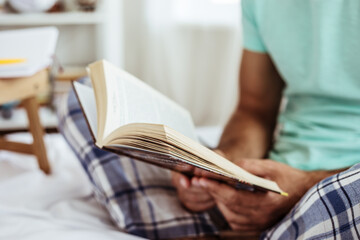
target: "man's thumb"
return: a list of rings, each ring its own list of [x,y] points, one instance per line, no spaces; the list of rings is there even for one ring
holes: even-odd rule
[[[245,170],[257,176],[270,179],[272,177],[272,173],[273,172],[269,171],[269,165],[268,167],[269,161],[270,160],[258,159],[242,159],[234,163],[236,164]]]

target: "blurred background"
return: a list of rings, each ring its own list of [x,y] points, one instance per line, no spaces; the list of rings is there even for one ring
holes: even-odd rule
[[[55,100],[64,99],[71,88],[71,81],[87,75],[85,67],[90,63],[100,59],[105,59],[136,76],[189,110],[193,116],[200,142],[206,146],[216,147],[222,128],[236,105],[238,84],[237,80],[242,44],[241,29],[240,0],[0,0],[0,193],[0,209],[0,239],[68,239],[70,235],[81,239],[132,239],[130,235],[119,232],[106,210],[95,200],[93,187],[77,158],[70,148],[74,143],[67,144],[58,131],[58,121],[53,105],[64,107]],[[7,69],[13,69],[14,76],[9,77]],[[22,74],[26,70],[35,70],[30,74]],[[53,61],[52,67],[47,66]]]
[[[237,79],[241,50],[241,23],[240,0],[57,0],[0,0],[0,30],[15,29],[42,26],[56,26],[60,32],[56,52],[56,57],[65,70],[56,76],[56,90],[66,92],[70,85],[69,80],[85,75],[85,66],[90,63],[99,59],[106,59],[143,80],[180,104],[191,111],[196,126],[224,125],[229,117],[237,101]]]

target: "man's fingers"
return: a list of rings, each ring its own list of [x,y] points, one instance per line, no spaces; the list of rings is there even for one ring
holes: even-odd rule
[[[229,223],[231,223],[239,225],[247,225],[251,224],[250,219],[246,216],[241,213],[235,213],[229,209],[226,205],[221,202],[217,202],[217,205],[219,209],[225,218]]]
[[[178,165],[174,166],[174,170],[178,172],[191,173],[194,171],[195,167],[189,164],[182,163],[184,164],[176,164]]]
[[[205,192],[201,192],[191,191],[193,192],[188,191],[184,191],[180,196],[185,200],[191,202],[197,202],[202,203],[210,201],[213,201],[213,197],[209,194]]]
[[[236,202],[236,190],[233,188],[225,184],[220,183],[216,181],[210,180],[205,178],[201,178],[200,180],[199,178],[199,184],[208,191],[209,191],[210,194],[221,202],[226,203],[224,204],[229,204],[235,200]]]
[[[186,201],[188,202],[183,202],[184,205],[187,209],[198,212],[200,211],[204,211],[211,208],[215,206],[215,204],[216,204],[214,200],[210,200],[212,201],[202,202],[204,203],[196,202],[192,202]]]
[[[279,167],[275,166],[274,161],[266,159],[267,160],[261,159],[242,159],[238,161],[235,161],[235,165],[236,164],[245,170],[255,175],[273,180],[278,174],[278,168]],[[277,165],[281,164],[282,163],[277,163]]]
[[[172,182],[175,187],[180,188],[178,187],[185,188],[189,188],[191,184],[190,185],[190,180],[184,175],[177,172],[172,172]]]
[[[182,192],[178,192],[178,195],[180,200],[186,208],[192,211],[197,212],[206,210],[215,206],[215,201],[213,197],[209,194],[205,192],[206,193],[195,193],[187,191],[191,188],[188,189]]]
[[[236,164],[245,170],[255,175],[262,177],[266,177],[269,175],[269,171],[267,166],[266,165],[266,160],[250,159],[243,159],[235,162]]]
[[[198,168],[195,168],[194,171],[194,175],[197,177],[203,177],[212,178],[216,178],[217,174],[215,174],[209,171]]]
[[[233,212],[223,204],[219,202],[218,201],[217,205],[219,209],[220,210],[230,226],[232,230],[245,231],[249,233],[253,232],[255,236],[261,234],[258,232],[254,232],[257,228],[253,221],[249,219],[249,216]]]
[[[226,184],[204,178],[201,178],[199,181],[200,185],[208,191],[217,201],[226,204],[224,205],[232,206],[232,210],[236,210],[238,212],[247,212],[249,209],[249,207],[256,207],[261,200],[265,197],[265,194],[261,192],[252,192],[248,191],[238,190]]]
[[[180,173],[174,172],[172,174],[172,181],[174,186],[176,187],[178,196],[183,205],[190,210],[196,212],[203,211],[215,206],[215,202],[213,197],[209,193],[199,186],[197,188],[194,184],[190,184],[192,180]],[[197,180],[195,177],[195,182],[197,185]]]

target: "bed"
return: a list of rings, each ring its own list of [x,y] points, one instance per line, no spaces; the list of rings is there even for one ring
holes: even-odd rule
[[[119,239],[141,239],[119,231],[113,224],[106,210],[99,204],[95,200],[92,192],[92,188],[80,164],[61,135],[57,134],[47,134],[45,138],[49,160],[52,167],[52,174],[48,176],[38,169],[36,159],[32,156],[0,151],[0,239],[24,239],[28,240],[35,239],[102,239],[106,240]],[[216,143],[220,133],[220,128],[199,128],[198,131],[201,142],[213,147]],[[30,135],[25,133],[19,133],[8,136],[12,140],[27,142],[31,141]]]

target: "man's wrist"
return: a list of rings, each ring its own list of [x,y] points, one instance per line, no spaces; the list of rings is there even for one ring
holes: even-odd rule
[[[338,169],[336,170],[330,170],[328,171],[324,170],[320,170],[307,172],[307,179],[305,185],[306,188],[309,189],[315,185],[317,183],[326,178],[343,171],[347,169]]]
[[[244,158],[244,156],[237,153],[233,153],[235,152],[231,150],[233,149],[216,148],[215,147],[214,151],[223,157],[232,162],[233,162],[240,159]]]
[[[238,147],[223,145],[219,145],[214,151],[216,152],[225,158],[232,162],[240,159],[245,158],[246,154]]]
[[[218,148],[214,148],[216,149],[213,149],[213,151],[225,158],[227,158],[227,156],[224,151]]]

